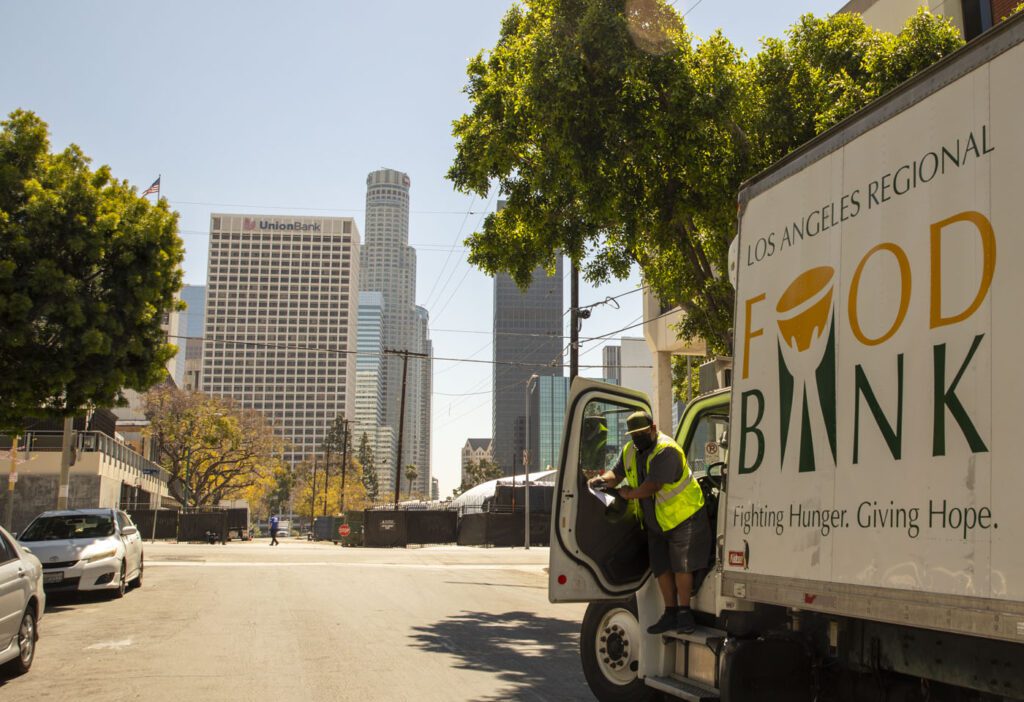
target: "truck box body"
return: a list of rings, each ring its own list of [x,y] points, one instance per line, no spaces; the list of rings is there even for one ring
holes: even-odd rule
[[[1024,276],[1019,270],[1024,253],[1024,21],[1011,21],[749,182],[741,193],[739,234],[734,253],[737,293],[728,485],[725,528],[723,594],[729,597],[1020,642],[1024,641],[1024,471],[1021,467],[1024,412]]]

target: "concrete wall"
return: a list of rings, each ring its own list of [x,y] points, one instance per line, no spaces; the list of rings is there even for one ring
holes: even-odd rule
[[[21,532],[35,516],[44,511],[56,509],[59,475],[26,475],[19,478],[14,490],[14,512],[11,526],[13,531]],[[69,508],[116,507],[119,496],[120,485],[104,479],[97,475],[71,475],[69,486]],[[0,504],[5,515],[8,500],[7,483],[5,479],[0,486]],[[113,501],[109,500],[111,494],[115,495]]]
[[[947,17],[963,32],[964,25],[961,0],[853,0],[840,9],[840,12],[859,12],[867,24],[877,29],[897,34],[903,27],[908,19],[914,15],[919,7],[924,7],[933,13]]]

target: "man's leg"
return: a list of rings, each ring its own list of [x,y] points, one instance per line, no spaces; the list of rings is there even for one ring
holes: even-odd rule
[[[677,587],[676,582],[671,571],[666,571],[657,577],[657,581],[666,609],[676,606],[677,592]]]
[[[665,611],[660,619],[651,625],[647,630],[650,634],[664,633],[675,629],[677,625],[678,609],[676,605],[676,589],[673,574],[669,563],[668,544],[660,534],[656,534],[648,530],[648,541],[651,569],[656,574],[656,578],[665,606]]]
[[[678,603],[680,607],[687,608],[690,606],[690,600],[692,595],[693,577],[693,573],[674,573],[674,593],[678,598]]]

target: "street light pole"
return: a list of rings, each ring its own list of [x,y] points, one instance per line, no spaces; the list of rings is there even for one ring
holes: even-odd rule
[[[530,546],[530,528],[531,524],[530,515],[530,476],[531,463],[530,459],[531,439],[531,417],[530,386],[532,382],[539,382],[539,375],[535,373],[527,380],[525,398],[526,406],[525,410],[526,422],[526,438],[524,456],[524,506],[525,510],[524,547],[528,550]]]

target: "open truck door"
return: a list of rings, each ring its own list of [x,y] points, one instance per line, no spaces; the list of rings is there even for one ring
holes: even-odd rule
[[[605,506],[587,487],[588,478],[615,466],[626,442],[626,417],[638,410],[650,411],[650,403],[645,393],[578,377],[572,383],[567,408],[552,515],[549,579],[549,598],[551,602],[590,602],[621,599],[632,595],[650,574],[646,538],[639,522],[626,512]]]

